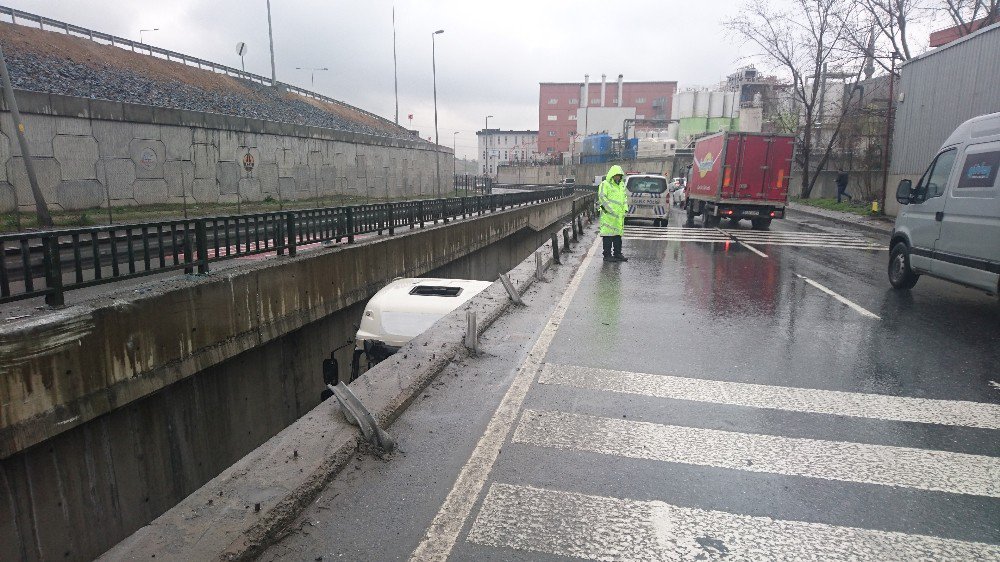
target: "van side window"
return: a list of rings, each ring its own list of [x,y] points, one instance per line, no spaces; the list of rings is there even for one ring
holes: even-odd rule
[[[938,155],[927,171],[921,179],[915,191],[918,201],[922,201],[943,195],[945,189],[956,159],[957,149],[953,148]]]

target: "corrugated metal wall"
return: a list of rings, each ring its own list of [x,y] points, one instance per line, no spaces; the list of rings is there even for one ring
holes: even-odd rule
[[[920,175],[936,152],[954,129],[966,120],[979,115],[1000,112],[1000,24],[995,24],[957,43],[930,52],[905,64],[902,68],[898,91],[904,92],[904,102],[898,104],[894,131],[890,173],[902,175]]]

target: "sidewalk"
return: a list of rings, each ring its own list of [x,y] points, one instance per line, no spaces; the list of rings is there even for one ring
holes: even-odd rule
[[[864,229],[877,234],[887,234],[891,232],[893,228],[893,219],[890,217],[869,217],[815,207],[789,202],[787,208],[799,213],[834,221],[845,225]]]

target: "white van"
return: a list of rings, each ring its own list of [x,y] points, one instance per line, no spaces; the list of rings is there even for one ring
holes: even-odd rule
[[[357,379],[361,370],[361,358],[365,357],[368,368],[394,354],[398,349],[433,325],[438,320],[451,312],[491,285],[489,281],[423,278],[400,278],[394,280],[375,294],[367,303],[355,339],[355,349],[352,360],[350,381]]]
[[[1000,293],[1000,186],[998,180],[1000,165],[1000,112],[969,119],[954,131],[941,148],[915,187],[910,180],[902,180],[897,189],[896,199],[902,206],[891,235],[888,273],[890,282],[895,289],[913,288],[922,273],[979,289],[994,295]]]
[[[627,193],[627,207],[626,220],[641,219],[651,220],[654,226],[667,226],[670,212],[670,194],[668,190],[668,182],[666,176],[653,174],[627,175],[625,182]]]

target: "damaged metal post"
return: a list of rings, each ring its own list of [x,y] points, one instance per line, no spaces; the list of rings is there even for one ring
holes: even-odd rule
[[[476,311],[466,310],[467,330],[465,337],[465,347],[469,349],[474,354],[478,354],[478,329]]]
[[[560,257],[558,236],[555,232],[551,236],[551,240],[553,259],[553,264],[561,264]]]
[[[332,392],[349,423],[358,426],[367,442],[385,452],[391,452],[395,447],[395,442],[386,432],[379,427],[374,417],[343,381],[335,385],[327,384],[327,388]]]
[[[571,252],[570,245],[570,235],[568,226],[562,229],[563,241],[563,252],[567,253]]]
[[[535,274],[536,280],[542,281],[544,276],[544,271],[543,260],[540,252],[536,250],[535,255],[536,270]]]
[[[523,306],[523,302],[520,297],[520,296],[510,280],[509,276],[502,272],[499,277],[512,302],[516,305]]]

